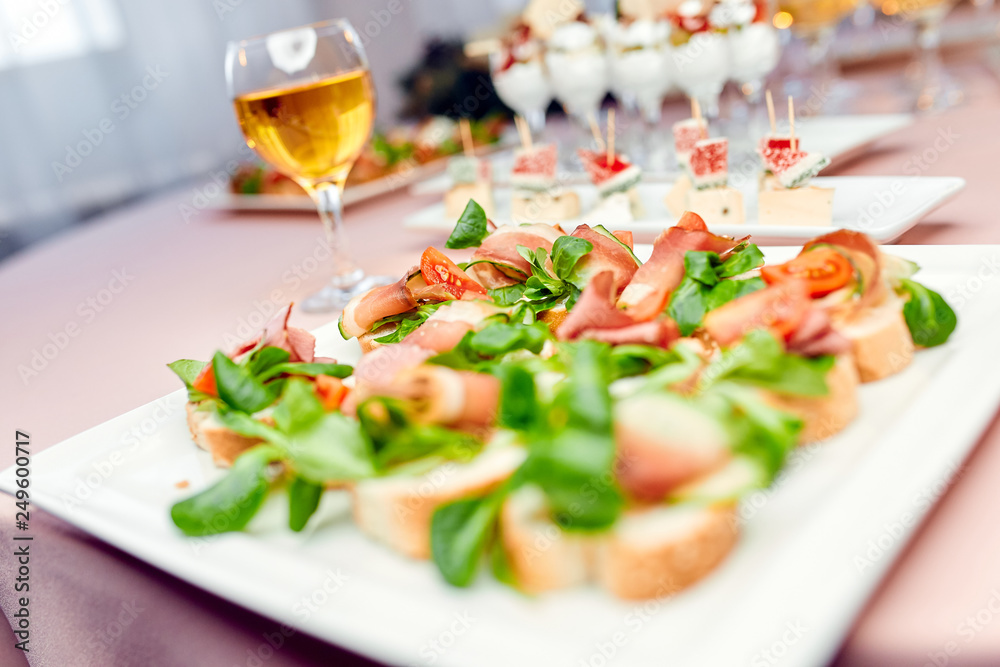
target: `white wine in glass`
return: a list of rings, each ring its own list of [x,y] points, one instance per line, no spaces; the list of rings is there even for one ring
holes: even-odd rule
[[[352,296],[392,279],[367,276],[354,264],[343,229],[341,196],[348,174],[371,133],[375,114],[375,92],[358,35],[347,21],[338,19],[230,43],[226,61],[227,82],[239,124],[249,147],[277,171],[295,180],[312,196],[323,222],[334,263],[334,275],[329,285],[303,302],[303,309],[310,312],[331,312],[342,308]]]

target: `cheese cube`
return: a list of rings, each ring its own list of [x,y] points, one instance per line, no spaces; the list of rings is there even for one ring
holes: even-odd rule
[[[489,183],[484,181],[479,181],[473,184],[459,184],[454,186],[445,193],[444,199],[446,215],[449,219],[456,219],[461,216],[470,199],[474,200],[481,206],[488,217],[492,218],[495,213],[495,208],[492,190]]]
[[[766,190],[760,192],[758,196],[758,223],[762,225],[827,227],[833,225],[833,205],[834,189],[809,186],[802,188]]]
[[[707,225],[720,224],[741,224],[745,222],[744,208],[742,194],[736,189],[728,186],[698,190],[691,190],[688,195],[688,209],[702,217]]]
[[[671,215],[678,218],[688,209],[688,195],[692,188],[692,184],[689,177],[683,173],[674,183],[664,200],[667,208]]]

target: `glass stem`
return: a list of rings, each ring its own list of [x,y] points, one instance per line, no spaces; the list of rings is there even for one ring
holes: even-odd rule
[[[310,187],[309,191],[317,207],[324,229],[333,265],[333,276],[330,283],[336,288],[349,289],[363,278],[363,271],[355,265],[350,250],[350,246],[343,227],[341,195],[343,184],[338,182],[323,182]]]

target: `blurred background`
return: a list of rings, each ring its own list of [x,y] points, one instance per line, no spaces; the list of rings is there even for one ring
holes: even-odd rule
[[[233,159],[252,159],[242,141],[226,91],[223,63],[227,41],[337,16],[350,18],[367,48],[379,100],[376,126],[385,134],[399,123],[416,124],[431,114],[457,115],[455,102],[475,93],[482,103],[469,114],[479,119],[511,113],[493,92],[487,53],[463,52],[463,45],[503,34],[526,3],[522,0],[283,0],[149,0],[141,3],[116,0],[0,0],[0,233],[0,261],[39,240],[129,202],[169,188],[192,187]],[[868,110],[929,112],[966,102],[979,91],[996,89],[1000,67],[997,20],[991,1],[951,3],[938,0],[784,0],[765,9],[781,47],[781,61],[749,82],[731,76],[719,98],[721,122],[747,117],[747,100],[758,94],[761,80],[780,81],[785,91],[819,99],[815,113],[863,112]],[[874,63],[897,66],[899,90],[880,87],[876,94],[851,85]],[[941,66],[948,80],[936,78],[934,96],[921,98],[920,84]],[[587,15],[615,14],[616,2],[586,2]],[[655,101],[686,105],[685,91],[674,86]],[[678,15],[698,15],[699,0],[672,3]],[[550,119],[562,110],[555,101],[550,108]],[[939,42],[944,64],[935,60]]]

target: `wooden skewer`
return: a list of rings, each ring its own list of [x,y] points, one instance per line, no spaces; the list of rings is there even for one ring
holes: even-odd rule
[[[589,113],[588,117],[588,121],[594,139],[599,151],[604,151],[606,145],[600,131],[596,117]]]
[[[499,39],[492,38],[490,39],[484,39],[475,41],[465,44],[463,51],[465,56],[471,58],[486,56],[493,52],[501,50],[502,45]]]
[[[529,151],[531,151],[533,147],[530,130],[525,119],[520,116],[515,116],[515,123],[523,148]]]
[[[615,110],[613,107],[609,109],[607,122],[608,128],[607,150],[606,157],[606,163],[609,168],[615,161]]]
[[[470,157],[474,156],[474,147],[469,120],[466,118],[461,118],[459,123],[463,147],[464,152],[466,156]]]
[[[771,132],[772,136],[777,134],[776,126],[776,118],[772,94],[768,88],[765,92],[766,101],[768,113]]]
[[[788,95],[788,113],[790,132],[790,147],[793,151],[797,150],[797,142],[795,136],[795,130],[794,105],[792,96]]]
[[[696,98],[691,98],[692,112],[692,117],[694,118],[701,129],[702,138],[707,138],[707,123],[703,128],[703,119],[700,107],[700,104]]]

